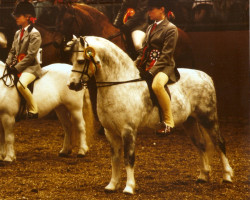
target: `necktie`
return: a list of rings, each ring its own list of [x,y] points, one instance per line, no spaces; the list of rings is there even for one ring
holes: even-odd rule
[[[20,42],[22,38],[24,33],[24,29],[22,29],[20,35]]]
[[[157,25],[157,23],[154,23],[150,31],[150,34],[153,32]]]

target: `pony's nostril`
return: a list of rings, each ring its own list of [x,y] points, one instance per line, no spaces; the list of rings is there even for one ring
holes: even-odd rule
[[[79,84],[75,85],[75,90],[78,91],[82,89],[82,84]]]
[[[84,62],[84,60],[77,60],[78,65],[79,64],[83,64]]]
[[[69,89],[74,90],[75,89],[75,85],[74,82],[70,82],[72,83],[68,84]]]

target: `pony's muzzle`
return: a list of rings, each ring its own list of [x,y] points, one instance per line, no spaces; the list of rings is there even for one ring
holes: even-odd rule
[[[71,90],[80,91],[83,87],[81,83],[77,83],[71,82],[68,84],[69,89]]]

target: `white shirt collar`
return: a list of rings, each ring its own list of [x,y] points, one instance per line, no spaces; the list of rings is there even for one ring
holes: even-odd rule
[[[26,31],[30,25],[31,24],[27,25],[24,29],[24,31]]]
[[[155,23],[158,25],[164,20],[161,20],[157,22],[155,20],[154,24]]]

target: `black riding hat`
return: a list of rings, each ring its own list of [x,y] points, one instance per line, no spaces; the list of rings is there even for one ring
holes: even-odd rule
[[[166,6],[167,2],[166,0],[149,0],[148,3],[148,8],[154,8],[154,7],[158,8],[162,7],[166,8],[167,4]]]
[[[33,17],[36,17],[35,10],[34,6],[30,3],[27,1],[22,2],[18,3],[14,10],[12,14],[15,16],[29,14]]]

